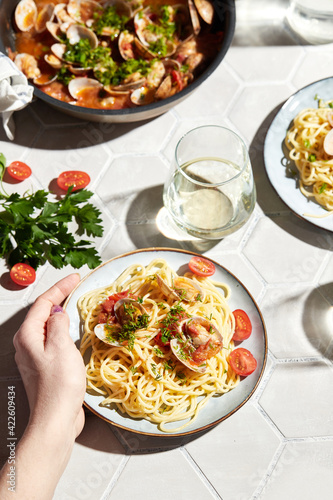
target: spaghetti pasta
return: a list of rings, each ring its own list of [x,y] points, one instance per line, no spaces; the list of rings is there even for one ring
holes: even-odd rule
[[[325,138],[332,129],[333,125],[333,114],[328,102],[319,101],[319,106],[317,109],[313,108],[308,108],[303,110],[294,118],[292,127],[288,131],[284,142],[289,150],[289,157],[295,164],[299,173],[299,183],[302,194],[307,197],[312,197],[324,208],[329,211],[329,216],[333,211],[333,156],[326,154],[323,146]]]
[[[238,384],[240,377],[228,366],[228,357],[234,346],[232,338],[235,326],[235,320],[227,302],[230,292],[228,286],[208,278],[199,277],[188,273],[184,275],[202,290],[193,298],[186,300],[182,294],[178,300],[162,291],[156,278],[157,273],[170,288],[178,276],[163,259],[156,259],[146,266],[135,264],[127,268],[110,286],[89,292],[79,299],[78,305],[83,323],[83,334],[80,350],[86,364],[87,390],[104,396],[103,406],[115,408],[133,418],[144,418],[159,425],[160,429],[165,432],[173,432],[181,430],[196,418],[199,412],[213,396],[228,392]],[[200,373],[189,368],[177,358],[169,347],[161,341],[161,332],[164,328],[175,327],[183,317],[199,317],[207,318],[221,334],[223,339],[223,348],[215,355],[207,359],[205,372]],[[128,295],[141,303],[148,315],[146,326],[135,331],[135,336],[132,346],[126,341],[108,345],[95,335],[94,330],[105,313],[105,305],[110,297],[120,298]],[[182,421],[180,426],[175,428],[169,424],[178,421]]]

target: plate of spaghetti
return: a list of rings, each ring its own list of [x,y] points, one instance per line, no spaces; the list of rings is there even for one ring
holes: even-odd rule
[[[256,389],[264,371],[267,353],[267,338],[264,322],[259,309],[249,292],[236,277],[219,264],[187,251],[164,248],[152,248],[131,252],[107,261],[86,276],[67,299],[65,306],[70,318],[70,335],[82,353],[86,368],[87,384],[85,404],[92,412],[113,425],[141,434],[157,436],[181,436],[204,430],[224,420],[246,403]]]
[[[331,139],[333,144],[333,93],[333,78],[331,77],[313,83],[298,91],[287,100],[275,117],[266,136],[264,148],[264,159],[266,171],[270,181],[280,197],[295,214],[319,227],[333,231],[333,148],[328,147]]]

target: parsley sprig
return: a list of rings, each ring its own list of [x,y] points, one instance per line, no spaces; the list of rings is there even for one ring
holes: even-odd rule
[[[49,191],[41,190],[23,195],[16,193],[9,195],[3,189],[0,193],[0,257],[5,257],[10,268],[17,263],[24,262],[29,263],[34,269],[48,261],[54,268],[61,268],[68,264],[75,268],[79,268],[86,264],[91,269],[96,267],[102,262],[91,241],[76,239],[68,227],[69,222],[75,221],[78,227],[76,234],[80,236],[102,236],[103,232],[99,210],[87,201],[94,193],[84,190],[73,192],[70,187],[67,194],[58,201],[54,202],[49,201]],[[1,153],[0,160],[0,181],[1,187],[6,163],[4,156]]]
[[[178,303],[172,307],[171,307],[165,318],[161,321],[162,325],[160,330],[162,335],[161,336],[161,341],[164,343],[168,343],[175,335],[178,331],[178,325],[181,318],[188,316],[185,312],[185,309]]]
[[[149,323],[150,319],[149,315],[145,313],[137,315],[136,312],[136,308],[132,305],[127,305],[125,312],[124,321],[120,327],[112,324],[105,327],[109,330],[109,335],[106,336],[110,340],[116,340],[119,342],[127,341],[128,345],[127,346],[129,350],[133,350],[135,339],[135,332],[138,330],[147,328]]]

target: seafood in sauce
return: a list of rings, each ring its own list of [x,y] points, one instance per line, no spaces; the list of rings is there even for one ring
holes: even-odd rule
[[[34,0],[21,0],[17,5],[14,16],[16,33],[16,50],[12,55],[14,61],[30,80],[44,92],[52,97],[76,106],[99,109],[120,109],[140,106],[167,98],[181,91],[203,72],[219,51],[224,34],[216,28],[214,7],[211,0]]]

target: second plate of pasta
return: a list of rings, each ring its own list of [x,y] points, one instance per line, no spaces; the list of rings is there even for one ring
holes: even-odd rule
[[[254,300],[246,289],[232,274],[215,262],[215,274],[209,278],[192,275],[188,265],[193,254],[185,251],[161,248],[134,251],[106,262],[86,276],[72,293],[66,303],[66,309],[70,317],[70,334],[80,349],[86,366],[87,379],[86,406],[103,419],[121,428],[148,435],[163,435],[170,436],[190,434],[212,426],[228,417],[245,403],[257,387],[265,366],[267,351],[267,338],[262,316]],[[230,368],[229,356],[236,346],[251,352],[257,363],[253,373],[243,378]],[[232,310],[245,310],[252,324],[252,335],[241,342],[233,342],[235,319]],[[194,342],[186,342],[189,337]]]
[[[327,78],[310,84],[298,91],[286,101],[273,120],[266,136],[264,147],[264,161],[267,174],[272,185],[282,200],[295,214],[317,226],[333,232],[332,198],[333,156],[327,155],[321,150],[324,137],[331,128],[331,124],[327,120],[327,115],[333,111],[329,105],[326,110],[318,107],[319,101],[333,101],[333,78]],[[288,132],[289,138],[289,147],[287,147],[285,140]],[[298,129],[295,133],[295,122]],[[313,191],[316,196],[312,196]],[[294,146],[294,150],[290,153]]]

